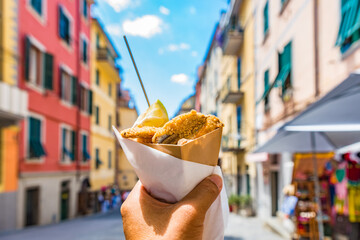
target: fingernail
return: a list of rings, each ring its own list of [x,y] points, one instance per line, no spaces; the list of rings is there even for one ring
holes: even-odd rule
[[[215,183],[219,190],[223,189],[222,188],[222,181],[221,177],[215,174],[212,175],[208,178],[214,183]]]

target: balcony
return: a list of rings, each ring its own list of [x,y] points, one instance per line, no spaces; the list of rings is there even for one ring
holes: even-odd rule
[[[0,125],[2,127],[11,125],[16,124],[16,122],[26,117],[28,114],[27,107],[28,109],[28,97],[27,92],[21,90],[16,86],[12,86],[4,82],[0,82]]]
[[[234,152],[236,153],[244,151],[246,149],[242,146],[242,142],[241,138],[236,137],[231,134],[227,134],[222,137],[222,151],[225,152]]]
[[[226,55],[237,55],[240,49],[243,39],[243,35],[244,31],[242,27],[237,23],[229,23],[224,30],[223,37],[223,54]]]
[[[116,63],[115,59],[108,48],[104,47],[101,47],[97,49],[97,55],[96,55],[98,63],[101,65],[107,70],[114,71],[116,71],[117,75],[119,72],[119,68]]]
[[[222,103],[230,103],[235,104],[237,103],[243,98],[244,94],[240,89],[241,88],[232,89],[231,86],[229,78],[228,81],[226,84],[225,83],[219,92],[218,93],[217,97],[221,99]]]

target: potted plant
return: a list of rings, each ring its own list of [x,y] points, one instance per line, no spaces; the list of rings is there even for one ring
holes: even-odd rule
[[[234,194],[233,194],[229,196],[228,202],[230,207],[230,211],[236,213],[238,213],[239,207],[239,196]]]

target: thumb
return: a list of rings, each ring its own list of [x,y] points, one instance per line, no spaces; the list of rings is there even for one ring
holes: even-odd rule
[[[201,182],[187,195],[180,201],[183,204],[190,204],[195,207],[198,211],[200,211],[204,214],[205,214],[207,210],[208,210],[219,194],[222,188],[223,183],[221,177],[218,175],[215,174],[211,175],[206,178]]]

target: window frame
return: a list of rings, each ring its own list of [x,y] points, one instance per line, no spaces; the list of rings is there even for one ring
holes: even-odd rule
[[[99,126],[100,124],[100,109],[98,105],[96,105],[95,108],[95,124]]]
[[[80,34],[81,43],[79,49],[80,53],[80,57],[81,59],[80,58],[81,63],[87,67],[89,64],[89,40],[87,36],[83,33]],[[84,41],[86,44],[86,49],[87,47],[86,56],[86,61],[84,61],[84,45]]]
[[[80,10],[82,18],[86,21],[88,21],[89,17],[90,13],[89,15],[90,8],[88,3],[87,0],[81,0],[80,6]],[[87,15],[85,16],[84,12],[85,8],[84,3],[86,3],[86,9]]]
[[[66,39],[62,38],[60,32],[60,25],[61,17],[59,12],[58,15],[59,13],[58,20],[58,35],[61,41],[65,46],[66,47],[71,49],[74,37],[74,20],[70,12],[61,4],[59,4],[59,9],[60,7],[64,15],[68,18],[69,22],[69,42],[66,41]]]
[[[30,117],[40,120],[41,123],[40,128],[41,131],[40,136],[40,142],[43,146],[46,151],[44,143],[46,142],[46,121],[45,117],[37,113],[31,112],[29,112],[28,116],[24,122],[26,126],[25,127],[26,131],[24,131],[24,137],[25,157],[25,163],[30,164],[40,164],[44,163],[45,159],[46,156],[37,157],[33,158],[30,158],[30,138],[29,134],[30,128]]]
[[[112,118],[112,114],[108,114],[108,131],[112,132],[112,125],[113,119]]]
[[[73,93],[72,84],[73,73],[71,69],[67,66],[65,64],[61,64],[60,67],[60,78],[59,76],[60,83],[60,87],[61,95],[60,97],[61,101],[65,106],[70,107],[74,107],[74,105],[72,103],[72,97]],[[67,87],[63,85],[63,73],[67,74],[69,77],[69,86]],[[64,98],[64,89],[70,91],[69,94],[69,100],[65,99]]]
[[[72,159],[68,156],[65,153],[64,155],[65,159],[63,159],[63,131],[64,129],[67,130],[68,134],[67,135],[67,140],[69,140],[69,142],[68,144],[70,145],[68,151],[72,151],[72,144],[75,144],[75,141],[74,143],[70,142],[72,141],[72,135],[71,137],[72,131],[76,131],[70,125],[63,123],[61,123],[59,128],[60,130],[60,142],[59,147],[60,145],[60,150],[59,155],[60,153],[59,160],[61,161],[59,161],[61,165],[69,165],[75,162],[75,158],[76,152],[72,152],[73,156],[74,159]],[[73,149],[76,150],[76,147]],[[66,143],[65,144],[66,146]]]
[[[32,5],[31,0],[27,0],[26,2],[26,6],[27,10],[31,13],[36,20],[43,25],[45,25],[47,20],[47,0],[41,0],[42,2],[42,13],[40,14],[36,11]]]

